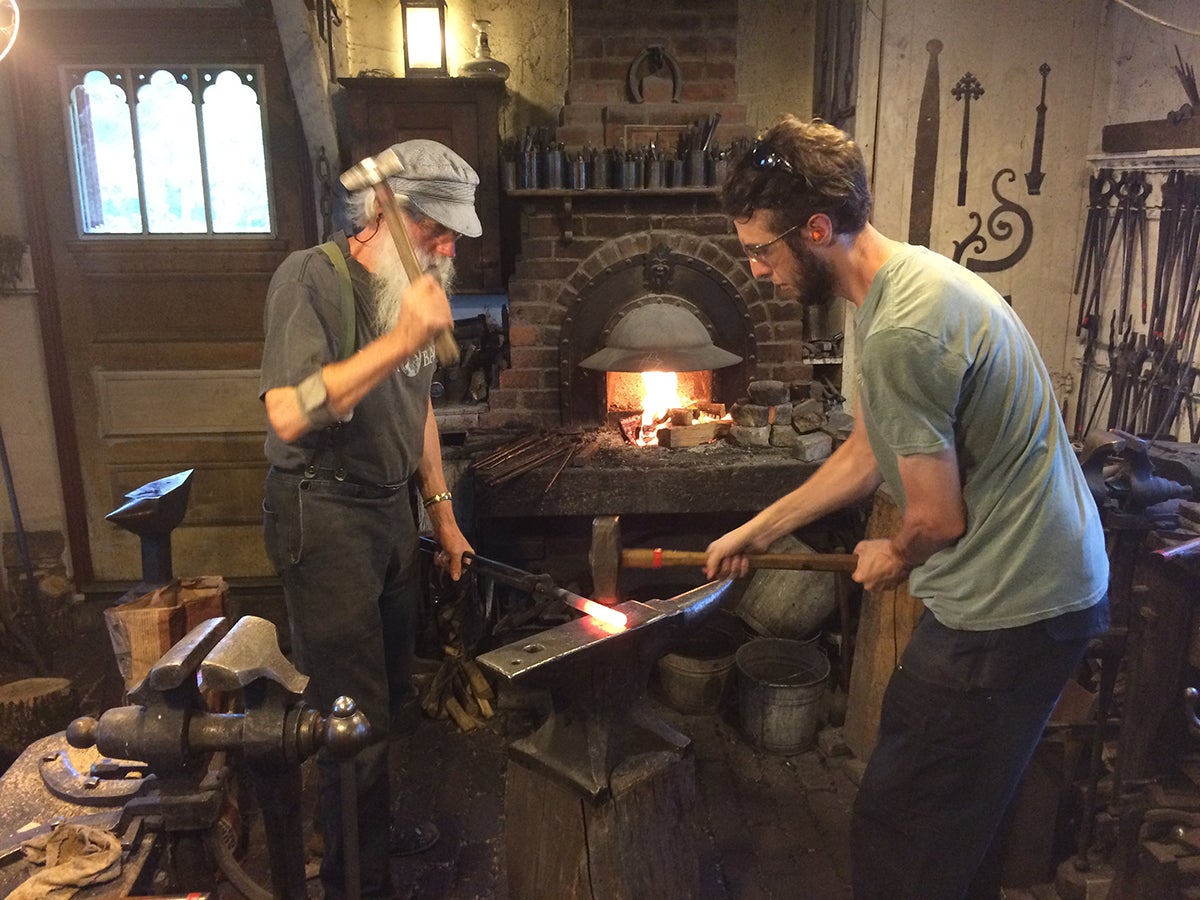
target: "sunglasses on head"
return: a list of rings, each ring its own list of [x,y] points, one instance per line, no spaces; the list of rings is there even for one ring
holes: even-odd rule
[[[771,172],[777,170],[782,170],[802,180],[806,186],[810,184],[809,179],[803,173],[796,169],[788,159],[776,150],[770,148],[764,140],[758,138],[751,147],[749,155],[753,168],[763,172]]]

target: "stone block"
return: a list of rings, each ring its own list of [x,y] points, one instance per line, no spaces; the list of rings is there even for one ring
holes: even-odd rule
[[[833,440],[831,436],[821,431],[817,431],[808,434],[798,435],[799,440],[795,447],[793,454],[796,458],[806,462],[816,462],[826,459],[832,453],[833,445]]]
[[[730,435],[731,439],[741,446],[750,447],[770,447],[770,435],[772,428],[768,425],[759,427],[745,426],[735,424],[731,426]]]
[[[770,425],[769,415],[770,407],[763,405],[738,401],[729,411],[735,426],[742,426],[754,428],[758,428]]]
[[[782,381],[764,380],[750,382],[748,389],[751,401],[755,403],[767,406],[774,406],[789,401],[789,392],[787,386]]]
[[[790,424],[777,425],[771,426],[771,431],[769,441],[771,446],[789,448],[799,446],[802,436]]]

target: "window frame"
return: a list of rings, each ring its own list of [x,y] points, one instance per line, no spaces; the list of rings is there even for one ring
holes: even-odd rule
[[[74,218],[77,239],[89,242],[100,240],[129,241],[147,240],[168,241],[192,240],[204,241],[276,239],[279,233],[272,168],[264,64],[247,62],[173,63],[71,62],[58,65],[60,93],[59,101],[62,112]],[[197,136],[206,230],[202,232],[149,232],[143,167],[138,132],[136,91],[158,71],[168,71],[191,92],[197,127]],[[143,229],[140,233],[124,232],[87,232],[83,223],[84,210],[80,190],[82,183],[76,118],[72,112],[71,93],[91,71],[101,71],[110,77],[119,72],[123,78],[117,84],[124,90],[129,111],[139,206]],[[214,84],[218,74],[231,70],[246,84],[245,73],[253,73],[253,84],[247,84],[256,93],[261,126],[267,211],[270,227],[263,231],[217,232],[213,230],[212,208],[203,119],[203,90]],[[188,73],[187,82],[179,81],[179,73]],[[211,80],[203,80],[206,74],[212,74]]]

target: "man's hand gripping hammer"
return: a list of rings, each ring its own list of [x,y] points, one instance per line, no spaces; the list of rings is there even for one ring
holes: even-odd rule
[[[373,187],[379,208],[386,221],[400,259],[410,282],[415,282],[423,273],[412,246],[407,230],[399,212],[398,203],[406,203],[408,198],[395,195],[387,181],[389,177],[401,174],[405,168],[395,151],[390,148],[373,157],[368,157],[346,171],[340,177],[341,184],[350,192]],[[435,336],[434,343],[438,361],[444,367],[457,365],[460,357],[458,346],[451,329],[445,329]]]

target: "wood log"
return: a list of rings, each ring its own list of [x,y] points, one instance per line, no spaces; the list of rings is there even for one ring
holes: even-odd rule
[[[692,756],[661,751],[634,755],[617,766],[611,775],[611,794],[594,803],[527,761],[515,755],[509,759],[505,800],[507,872],[510,895],[525,900],[556,900],[567,897],[583,900],[636,900],[648,897],[700,897],[698,840],[695,822],[695,774]]]
[[[657,434],[659,445],[665,447],[674,449],[698,446],[729,434],[732,423],[728,421],[719,420],[689,425],[672,425],[658,429]]]
[[[62,730],[78,715],[78,700],[72,683],[69,679],[56,677],[38,677],[14,681],[0,686],[0,768],[6,768],[34,741]]]
[[[843,735],[846,743],[857,759],[864,761],[868,759],[876,743],[884,690],[924,608],[923,604],[908,593],[907,583],[889,590],[864,592],[854,650],[854,663],[851,673]],[[866,529],[866,539],[891,537],[898,532],[903,515],[891,495],[884,486],[876,492]]]

